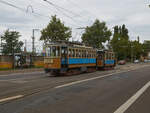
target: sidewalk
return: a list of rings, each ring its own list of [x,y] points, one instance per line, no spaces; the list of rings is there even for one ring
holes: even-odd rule
[[[44,69],[42,68],[30,68],[26,69],[17,69],[13,70],[12,68],[12,70],[0,71],[0,76],[3,75],[12,74],[16,74],[14,73],[18,74],[16,73],[20,74],[18,73],[24,73],[37,72],[44,72]],[[124,65],[116,65],[115,70],[125,70],[130,68],[134,68],[144,65],[150,65],[150,63],[137,63],[139,64],[132,63],[128,63]]]
[[[34,72],[43,71],[45,69],[41,68],[30,68],[26,69],[13,69],[15,70],[11,69],[13,70],[0,71],[0,75],[4,75],[16,73],[25,73]]]

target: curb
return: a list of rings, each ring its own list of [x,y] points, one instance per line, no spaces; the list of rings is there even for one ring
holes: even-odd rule
[[[20,73],[25,73],[34,72],[43,71],[45,69],[41,68],[35,68],[33,69],[22,69],[14,70],[0,71],[0,76],[3,75],[11,74]]]

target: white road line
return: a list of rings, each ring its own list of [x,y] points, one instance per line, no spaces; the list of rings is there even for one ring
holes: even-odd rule
[[[21,98],[25,95],[18,95],[16,96],[10,97],[2,99],[0,99],[0,103],[12,100],[20,98]]]
[[[150,86],[150,81],[144,86],[135,94],[128,100],[115,111],[114,113],[124,113],[136,100],[147,90]]]
[[[54,87],[57,88],[55,89],[60,88],[70,86],[76,84],[84,82],[93,80],[102,78],[114,75],[115,74],[124,73],[125,72],[129,72],[127,71],[121,71],[123,72],[118,72],[109,74],[102,76],[95,77],[91,78],[78,81],[73,82],[66,84]]]
[[[125,71],[118,72],[110,74],[109,74],[102,76],[91,78],[83,80],[73,82],[66,84],[54,87],[54,88],[58,89],[59,88],[65,87],[73,85],[84,82],[93,80],[103,78],[105,77],[112,76],[112,75],[121,73],[128,72],[139,69],[137,68],[133,69],[132,69]],[[144,65],[146,66],[142,66],[145,67],[149,67],[150,65]]]

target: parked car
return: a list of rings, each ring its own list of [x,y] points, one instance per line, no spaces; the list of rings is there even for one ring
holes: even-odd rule
[[[120,65],[125,65],[126,63],[126,61],[125,60],[121,60],[117,63]]]
[[[139,60],[134,60],[134,63],[139,63]]]
[[[147,63],[149,61],[146,59],[144,59],[144,63]]]

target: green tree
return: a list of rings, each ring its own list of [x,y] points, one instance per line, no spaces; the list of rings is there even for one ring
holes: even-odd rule
[[[140,59],[140,55],[141,56],[143,52],[142,45],[139,41],[140,40],[136,41],[137,40],[131,42],[132,48],[131,47],[132,51],[131,49],[131,54],[133,54],[133,58],[136,59]]]
[[[62,23],[60,19],[55,16],[57,15],[53,16],[52,17],[52,18],[46,28],[44,28],[41,32],[42,35],[41,36],[40,40],[44,40],[46,42],[57,41],[62,40],[66,40],[68,41],[71,36],[71,32],[72,33],[70,28],[65,26],[64,23]]]
[[[150,52],[150,41],[147,40],[143,42],[145,43],[142,44],[143,51],[143,55],[146,56],[147,56],[147,53]]]
[[[128,30],[125,25],[121,25],[123,26],[115,26],[114,28],[114,32],[113,37],[111,41],[111,45],[113,49],[113,50],[116,54],[116,55],[119,60],[124,59],[130,58],[131,52],[130,50],[131,46],[129,39]]]
[[[97,48],[103,48],[103,44],[101,43],[106,43],[104,42],[109,41],[112,34],[111,32],[107,27],[105,22],[100,22],[97,18],[96,20],[93,24],[92,26],[88,27],[86,27],[85,32],[84,34],[83,32],[82,39],[83,43],[85,43],[87,45]]]
[[[19,37],[22,35],[18,34],[20,33],[16,31],[12,31],[6,30],[4,33],[3,37],[2,35],[1,38],[3,43],[2,46],[3,50],[2,48],[2,54],[9,55],[7,54],[11,54],[11,55],[15,53],[20,53],[21,51],[21,47],[23,46],[23,42],[21,41],[19,41]]]

